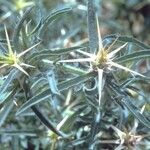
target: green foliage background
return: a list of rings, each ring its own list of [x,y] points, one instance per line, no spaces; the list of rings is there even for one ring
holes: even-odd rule
[[[98,82],[96,71],[87,72],[88,68],[87,63],[56,63],[60,60],[75,58],[80,58],[82,54],[76,54],[76,50],[82,50],[87,52],[91,52],[90,45],[89,31],[91,28],[90,24],[86,25],[89,18],[87,11],[87,0],[46,0],[0,0],[0,65],[3,66],[3,56],[8,53],[8,44],[5,33],[4,26],[6,26],[9,36],[12,49],[18,54],[39,42],[39,46],[34,47],[20,59],[25,63],[33,66],[36,68],[23,67],[29,75],[28,76],[10,64],[6,67],[0,69],[0,149],[27,150],[69,149],[114,149],[118,150],[125,149],[142,149],[146,150],[150,149],[150,134],[149,130],[150,126],[150,108],[149,103],[150,87],[149,83],[150,67],[149,61],[150,53],[150,27],[150,1],[131,0],[94,0],[94,8],[99,20],[103,43],[107,48],[117,37],[117,42],[113,45],[114,49],[128,42],[127,47],[120,51],[114,61],[147,76],[143,78],[131,74],[122,70],[116,69],[110,71],[104,74],[106,83],[102,93],[102,105],[100,111],[98,105],[98,90],[97,86]],[[93,27],[93,38],[96,37]],[[95,44],[97,47],[97,41],[95,40]],[[140,113],[141,109],[143,109],[143,113]]]

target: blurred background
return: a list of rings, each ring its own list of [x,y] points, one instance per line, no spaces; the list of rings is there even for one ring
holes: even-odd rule
[[[0,29],[3,30],[3,24],[6,23],[13,28],[17,22],[17,18],[14,14],[20,13],[30,6],[34,4],[41,10],[37,14],[35,10],[35,16],[41,17],[55,9],[63,7],[71,7],[74,9],[69,14],[64,16],[60,19],[56,21],[54,26],[51,26],[51,33],[51,40],[55,39],[62,36],[68,36],[68,40],[76,40],[72,42],[76,42],[82,39],[87,38],[87,34],[86,15],[87,17],[86,9],[87,9],[86,5],[87,1],[85,0],[41,0],[0,0]],[[97,13],[99,19],[101,30],[103,36],[110,34],[114,34],[131,35],[148,44],[150,41],[149,35],[150,31],[150,1],[148,0],[103,0],[105,1],[99,0],[95,0],[95,4]]]

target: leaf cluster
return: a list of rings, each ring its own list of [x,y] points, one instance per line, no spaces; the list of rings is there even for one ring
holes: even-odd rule
[[[36,149],[106,149],[114,149],[118,150],[125,149],[141,148],[148,149],[149,141],[149,131],[150,125],[149,114],[149,91],[146,90],[149,86],[150,79],[148,75],[150,52],[149,53],[150,46],[130,36],[115,34],[107,35],[100,40],[99,24],[95,20],[101,20],[101,16],[97,14],[97,3],[92,0],[88,0],[86,13],[88,18],[85,18],[84,12],[82,17],[87,21],[87,28],[85,31],[84,26],[80,28],[80,21],[76,20],[79,14],[75,15],[75,8],[71,7],[67,5],[53,10],[49,12],[41,2],[33,1],[24,1],[20,0],[18,4],[10,2],[0,2],[5,9],[11,8],[10,13],[0,16],[0,22],[3,22],[7,28],[1,27],[0,54],[0,123],[0,141],[4,148],[8,148],[8,141],[14,149],[22,149],[29,148],[35,144]],[[109,50],[110,54],[114,53],[113,62],[108,64],[106,59],[106,65],[99,64],[95,66],[90,62],[86,60],[85,55],[91,56],[101,52],[100,45],[104,45],[104,51]],[[78,27],[76,31],[73,25],[67,26],[73,20]],[[14,63],[13,57],[18,59],[18,55],[22,55],[16,63]],[[10,64],[6,56],[10,56],[13,62]],[[65,22],[70,15],[74,19]],[[100,78],[99,69],[104,73]],[[87,39],[80,38],[88,35]],[[62,34],[57,36],[60,32],[57,30],[61,30]],[[118,46],[122,48],[117,50]],[[122,5],[121,1],[118,5]],[[77,43],[77,39],[81,40]],[[22,62],[25,65],[21,66]]]

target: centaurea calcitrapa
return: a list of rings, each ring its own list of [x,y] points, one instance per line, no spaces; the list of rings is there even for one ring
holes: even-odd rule
[[[126,149],[135,149],[144,143],[142,143],[142,139],[143,139],[150,136],[150,134],[148,133],[145,134],[144,132],[144,134],[138,133],[137,129],[138,129],[139,124],[139,120],[138,120],[135,118],[134,117],[133,124],[133,125],[127,128],[125,128],[121,130],[115,126],[114,125],[110,125],[110,127],[114,130],[116,134],[116,135],[120,138],[115,141],[118,145],[115,150]],[[145,107],[145,105],[143,105],[140,111],[141,115],[144,111]]]
[[[38,43],[29,48],[18,54],[16,53],[17,52],[12,50],[12,45],[11,47],[10,41],[6,27],[7,26],[4,26],[6,38],[8,48],[8,52],[9,53],[0,55],[0,64],[1,64],[0,68],[1,68],[5,67],[10,66],[14,67],[18,69],[22,72],[28,76],[30,75],[24,70],[23,66],[26,67],[35,67],[33,66],[22,62],[21,57],[31,50],[38,45],[40,44]]]
[[[99,26],[98,17],[96,17],[97,23],[98,41],[98,52],[96,54],[92,54],[81,50],[77,50],[76,52],[81,53],[81,54],[86,56],[86,58],[73,59],[65,60],[61,60],[57,62],[61,63],[65,63],[84,62],[88,62],[90,63],[88,72],[89,71],[93,70],[97,71],[98,79],[98,95],[99,93],[98,99],[99,107],[101,103],[101,99],[104,82],[105,81],[104,78],[103,73],[106,72],[110,72],[112,69],[112,67],[115,67],[131,73],[131,74],[136,75],[143,77],[145,76],[141,74],[128,68],[117,63],[113,61],[116,57],[116,54],[121,50],[127,46],[127,43],[124,44],[116,49],[112,51],[111,49],[114,44],[117,40],[117,39],[107,48],[104,47],[102,41],[100,30]]]

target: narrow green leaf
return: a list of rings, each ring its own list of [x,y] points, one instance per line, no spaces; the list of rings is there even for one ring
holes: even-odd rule
[[[127,94],[122,90],[121,89],[120,87],[113,83],[109,82],[108,85],[109,86],[111,87],[112,91],[113,91],[119,95],[120,95],[121,99],[122,100],[115,99],[117,98],[113,99],[120,105],[121,103],[122,105],[127,107],[132,114],[144,125],[149,128],[150,128],[150,121],[142,114],[141,113],[139,109],[133,104]]]
[[[3,45],[0,41],[0,56],[2,56],[6,53],[7,53],[6,47],[5,49]]]
[[[76,46],[72,47],[59,49],[49,50],[44,50],[34,53],[30,56],[29,60],[32,61],[36,59],[43,59],[51,57],[49,56],[60,55],[72,52],[73,51],[80,49],[81,50],[86,49],[86,47]]]
[[[18,144],[20,144],[19,141],[19,137],[17,136],[12,136],[12,150],[19,150],[20,145]]]
[[[49,70],[51,71],[47,72],[46,77],[49,84],[50,89],[53,95],[54,94],[59,95],[59,91],[57,87],[57,84],[54,72],[53,70]]]
[[[122,56],[114,60],[117,62],[121,63],[125,63],[131,61],[138,61],[142,59],[150,58],[150,50],[141,50],[143,51],[138,51],[133,53]]]
[[[84,105],[82,108],[78,109],[74,112],[71,114],[70,114],[63,119],[58,125],[58,126],[61,125],[59,129],[60,129],[65,132],[66,130],[66,132],[72,130],[72,128],[73,126],[76,121],[76,120],[79,115],[80,114],[84,111],[85,107]]]
[[[94,0],[88,0],[88,12],[87,16],[88,16],[87,22],[88,26],[89,42],[90,51],[93,52],[95,52],[97,50],[98,46],[98,38],[97,29],[96,20],[96,16],[94,6]]]
[[[81,75],[86,74],[86,71],[82,69],[74,67],[74,66],[64,64],[62,65],[58,65],[58,67],[63,69],[65,71],[69,73],[76,74],[77,75]]]
[[[32,109],[36,115],[45,126],[52,131],[57,135],[63,137],[67,137],[67,135],[66,135],[57,129],[55,125],[43,115],[39,109],[35,106],[30,107],[32,108]]]
[[[123,98],[120,102],[127,107],[134,116],[144,125],[150,129],[150,122],[140,111],[131,101],[131,100],[127,98]]]
[[[37,95],[34,96],[23,104],[18,110],[16,114],[17,115],[21,114],[23,112],[27,109],[34,105],[39,103],[48,98],[50,98],[51,93],[49,89],[46,90],[42,92]],[[85,74],[74,78],[66,81],[64,81],[58,84],[58,86],[57,86],[59,91],[64,91],[62,90],[68,89],[68,88],[73,86],[84,82],[92,77],[95,77],[96,75],[96,73],[95,72],[92,72]]]
[[[27,136],[32,136],[30,137],[34,136],[37,136],[37,133],[41,132],[37,130],[8,130],[4,129],[6,130],[0,130],[0,134],[3,135],[17,136],[24,136],[22,135]]]
[[[71,11],[71,8],[62,8],[64,9],[57,10],[46,17],[45,20],[44,20],[42,25],[40,29],[39,30],[39,35],[38,35],[40,39],[42,39],[44,35],[48,25],[49,25],[53,22],[60,16],[63,14],[67,13],[67,12]]]
[[[101,117],[101,113],[99,109],[98,109],[96,113],[94,114],[93,118],[94,118],[92,122],[91,123],[91,129],[90,134],[89,138],[90,136],[90,141],[88,142],[93,143],[94,140],[96,135],[98,132],[98,128],[100,125]]]
[[[34,88],[40,88],[38,87],[41,82],[42,85],[42,81],[45,81],[45,78],[41,77],[42,78],[37,78],[37,80],[32,84],[31,89]]]
[[[31,106],[32,111],[33,111],[38,118],[47,128],[51,130],[57,135],[63,137],[67,137],[67,135],[66,135],[60,131],[58,130],[57,129],[55,125],[50,121],[52,120],[50,120],[44,115],[42,113],[38,108],[39,107],[33,106]],[[25,82],[23,85],[23,90],[24,88],[25,96],[27,101],[27,103],[30,98],[32,94],[31,94],[29,85]]]
[[[14,77],[15,79],[18,72],[18,70],[14,69],[12,70],[11,70],[4,82],[0,87],[0,96],[4,94],[7,90],[8,88],[11,84],[11,83],[14,79]]]
[[[7,117],[12,109],[14,105],[13,101],[9,101],[11,102],[5,103],[4,107],[3,107],[1,112],[0,113],[0,127],[3,125]]]
[[[6,100],[7,100],[8,97],[12,96],[13,91],[9,92],[6,92],[1,94],[0,97],[0,104],[4,102]]]
[[[69,131],[68,132],[71,130],[71,129],[73,125],[74,124],[77,117],[77,115],[78,114],[75,113],[71,114],[67,116],[66,115],[64,119],[63,117],[63,119],[58,125],[58,126],[61,125],[61,127],[59,129],[65,132]],[[79,113],[79,112],[78,111],[78,113]]]
[[[42,24],[42,20],[43,21],[41,18],[39,22],[31,32],[30,34],[29,32],[29,36],[30,36],[35,33],[39,30]]]
[[[25,11],[25,12],[20,20],[16,26],[13,34],[13,44],[16,50],[19,50],[19,36],[20,38],[19,34],[23,26],[24,21],[25,21],[30,13],[34,6],[31,7]]]
[[[125,42],[130,42],[135,44],[141,48],[144,49],[150,49],[150,46],[147,45],[134,38],[129,36],[125,36],[113,34],[114,35],[109,35],[105,37],[104,37],[103,41],[106,40],[112,39],[110,40],[112,40],[117,38],[119,42],[120,41]]]
[[[23,104],[18,110],[16,114],[17,115],[21,114],[23,112],[27,109],[34,105],[39,103],[42,102],[42,101],[47,99],[50,98],[50,93],[51,95],[50,89],[45,90],[47,91],[42,92],[35,96],[30,99]]]
[[[95,77],[96,76],[95,72],[91,72],[86,74],[73,78],[74,79],[70,79],[66,81],[64,81],[59,84],[58,83],[58,88],[61,92],[62,91],[71,87],[75,85],[77,85],[84,82],[92,77]]]
[[[73,140],[67,144],[69,148],[73,148],[74,147],[82,144],[87,142],[89,139],[86,135],[85,137]]]

